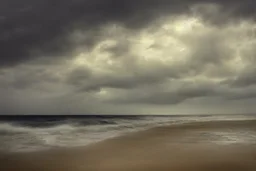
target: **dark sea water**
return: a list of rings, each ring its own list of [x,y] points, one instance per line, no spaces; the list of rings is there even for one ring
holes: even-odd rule
[[[0,151],[16,152],[27,151],[33,151],[42,150],[59,147],[70,147],[83,146],[132,132],[143,130],[158,126],[162,126],[174,124],[179,124],[202,121],[225,120],[243,120],[256,119],[255,115],[212,115],[190,116],[123,116],[90,116],[85,116],[0,116]],[[230,142],[234,142],[231,137]],[[221,134],[216,136],[222,136]]]

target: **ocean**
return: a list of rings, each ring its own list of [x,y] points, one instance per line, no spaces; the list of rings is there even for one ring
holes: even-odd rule
[[[221,115],[179,116],[180,115],[172,116],[104,116],[89,115],[83,116],[51,116],[0,116],[0,151],[5,152],[24,152],[46,150],[51,148],[74,147],[84,146],[129,133],[149,129],[155,127],[176,124],[181,124],[193,122],[215,121],[226,120],[245,120],[256,119],[256,115]],[[251,143],[256,142],[256,132],[252,133],[245,130],[241,132],[227,132],[225,133],[221,132],[206,136],[215,138],[216,142],[229,143],[240,142],[245,141]]]

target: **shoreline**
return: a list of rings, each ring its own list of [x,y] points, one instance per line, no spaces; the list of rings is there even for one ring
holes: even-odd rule
[[[233,170],[231,171],[243,170],[256,171],[256,144],[246,144],[240,143],[236,144],[220,145],[213,143],[207,139],[209,135],[215,131],[229,131],[233,132],[246,129],[244,130],[256,131],[256,120],[246,120],[244,121],[213,121],[189,123],[179,125],[161,126],[142,131],[126,134],[83,147],[65,148],[36,152],[14,153],[4,154],[0,155],[0,170],[17,171],[21,170],[32,171],[36,170],[47,171],[66,171],[70,170],[77,171],[110,171],[121,170],[128,171],[132,170],[139,171],[163,170],[184,171],[188,170],[192,171]]]

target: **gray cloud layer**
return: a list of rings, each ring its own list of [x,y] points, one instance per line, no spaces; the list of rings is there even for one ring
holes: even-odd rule
[[[220,1],[185,0],[180,1],[172,0],[139,0],[135,1],[117,0],[74,0],[70,1],[46,0],[24,0],[20,2],[13,0],[2,0],[0,4],[0,52],[1,56],[0,69],[0,114],[31,114],[104,113],[108,114],[157,113],[196,113],[215,112],[219,113],[252,112],[256,109],[253,104],[256,97],[255,75],[256,53],[256,41],[255,2],[248,0],[243,1],[233,0]]]
[[[33,59],[36,56],[40,57],[55,56],[62,56],[75,48],[73,42],[70,42],[66,36],[70,32],[76,28],[84,30],[92,30],[104,24],[111,22],[118,23],[132,29],[137,29],[145,27],[160,16],[170,14],[179,14],[187,11],[191,5],[201,3],[215,3],[219,4],[223,7],[223,11],[229,11],[226,16],[215,16],[211,15],[211,11],[206,11],[200,7],[198,10],[206,14],[204,16],[215,22],[219,22],[223,19],[226,23],[234,15],[238,17],[255,17],[255,2],[251,0],[228,0],[224,1],[220,0],[161,0],[139,0],[135,1],[121,0],[74,0],[70,1],[64,0],[23,0],[18,2],[17,0],[2,0],[0,4],[0,36],[1,56],[1,66],[13,65],[29,59]],[[83,41],[84,45],[89,47],[99,41],[96,35],[90,35]]]

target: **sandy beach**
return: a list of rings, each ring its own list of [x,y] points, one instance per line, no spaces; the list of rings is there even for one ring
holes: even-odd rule
[[[93,171],[171,171],[256,171],[256,143],[248,143],[244,142],[242,137],[239,139],[230,139],[226,144],[224,140],[229,135],[238,135],[242,130],[252,134],[256,132],[256,120],[250,121],[222,121],[202,122],[168,126],[152,128],[152,129],[122,136],[111,139],[84,147],[60,149],[53,149],[45,151],[25,153],[12,153],[0,155],[0,170],[3,171]]]

